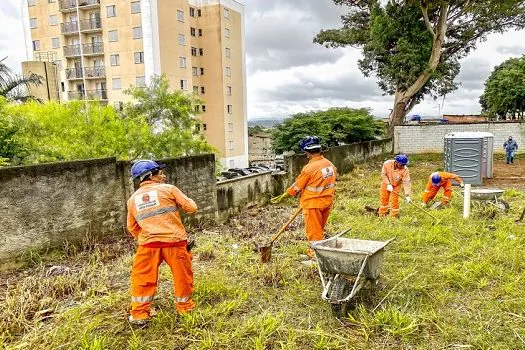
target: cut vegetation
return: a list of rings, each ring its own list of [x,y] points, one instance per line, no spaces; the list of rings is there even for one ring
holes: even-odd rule
[[[341,320],[333,318],[329,304],[320,299],[322,287],[315,267],[304,266],[300,261],[306,246],[303,226],[296,223],[274,244],[272,262],[263,265],[254,247],[259,242],[265,242],[294,213],[293,200],[283,205],[248,210],[225,225],[195,229],[198,246],[194,250],[195,292],[196,310],[187,316],[178,316],[175,311],[169,270],[162,266],[156,307],[159,312],[147,328],[132,328],[127,321],[129,302],[129,274],[134,246],[127,237],[112,243],[95,243],[87,241],[83,249],[68,247],[55,257],[27,254],[27,269],[0,273],[0,346],[9,349],[338,349],[525,349],[525,302],[523,284],[525,280],[524,227],[515,223],[525,202],[525,192],[507,187],[503,197],[511,206],[509,213],[496,213],[492,219],[474,208],[471,219],[463,220],[460,200],[456,195],[450,208],[432,212],[441,220],[438,225],[432,226],[433,219],[409,205],[402,204],[401,219],[379,218],[364,209],[365,205],[377,206],[380,180],[378,163],[359,167],[339,180],[335,206],[330,218],[328,229],[331,234],[351,227],[347,237],[385,241],[396,236],[385,253],[381,279],[375,290],[361,290],[350,307],[348,317]],[[415,189],[421,192],[429,174],[441,166],[441,157],[412,157],[410,167]],[[65,266],[49,272],[52,265]]]

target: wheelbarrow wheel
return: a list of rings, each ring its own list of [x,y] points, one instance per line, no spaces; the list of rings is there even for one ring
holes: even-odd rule
[[[332,285],[328,294],[328,298],[334,300],[338,300],[343,299],[349,295],[351,291],[351,285],[346,279],[342,278],[338,278],[333,281]],[[333,316],[337,318],[347,317],[348,307],[348,301],[343,303],[330,303]]]
[[[496,205],[501,211],[508,212],[506,211],[510,210],[510,206],[507,201],[502,200],[498,200],[497,204]]]

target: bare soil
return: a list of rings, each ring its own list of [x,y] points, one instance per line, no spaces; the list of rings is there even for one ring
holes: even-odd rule
[[[525,189],[525,159],[515,159],[513,164],[506,164],[505,160],[495,160],[493,167],[493,179],[488,179],[484,180],[484,186],[489,187],[500,188],[504,189],[509,188]]]

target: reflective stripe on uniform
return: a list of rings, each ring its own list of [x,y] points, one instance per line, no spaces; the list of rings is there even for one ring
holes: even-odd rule
[[[152,301],[154,297],[152,296],[132,296],[131,298],[131,302],[140,303],[144,303]]]
[[[382,206],[384,205],[382,205],[378,207],[381,208],[388,208],[391,206],[387,205]]]
[[[398,212],[401,210],[399,209],[391,209],[391,212]]]
[[[191,298],[191,294],[190,296],[180,297],[175,297],[175,301],[178,302],[186,302]]]
[[[160,215],[171,212],[177,212],[179,207],[175,206],[171,206],[173,207],[169,207],[157,209],[146,213],[136,215],[136,220],[138,221],[146,219],[151,217]]]
[[[451,197],[446,196],[443,196],[443,199],[449,199]]]
[[[427,193],[432,192],[430,190],[426,190],[425,188],[424,192]]]
[[[335,187],[335,183],[334,183],[319,187],[306,186],[305,189],[312,192],[321,192],[326,189],[334,188]]]

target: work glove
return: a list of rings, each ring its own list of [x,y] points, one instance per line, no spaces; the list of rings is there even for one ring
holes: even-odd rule
[[[465,187],[464,186],[464,182],[461,182],[460,185],[461,188]]]
[[[276,204],[281,202],[284,198],[291,196],[286,192],[276,197],[270,199],[270,201],[272,204]]]
[[[387,185],[387,190],[388,192],[392,192],[393,190],[393,186],[390,184]]]
[[[409,203],[413,202],[412,201],[410,197],[408,195],[406,198],[406,202]]]

